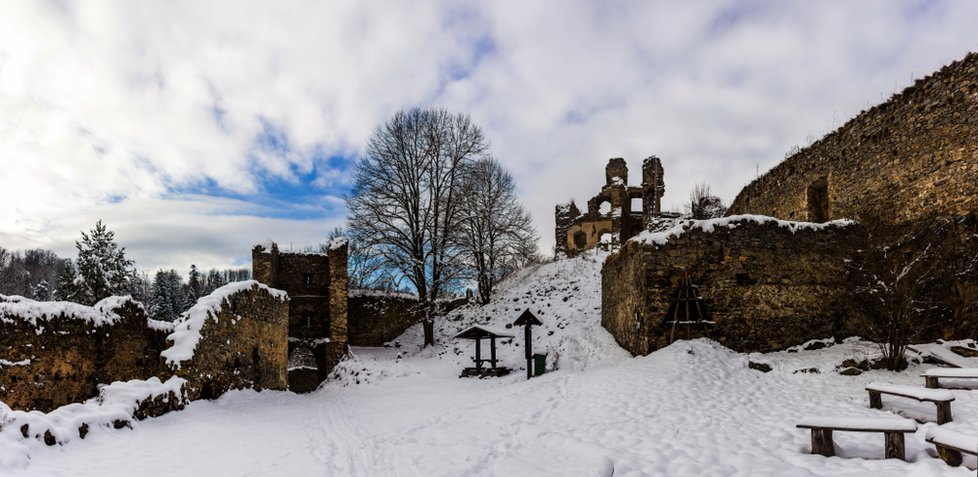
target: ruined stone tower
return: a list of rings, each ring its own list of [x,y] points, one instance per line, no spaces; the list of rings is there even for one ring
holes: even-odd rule
[[[286,291],[289,297],[289,387],[295,392],[313,391],[328,375],[347,350],[347,246],[344,242],[331,245],[327,253],[292,253],[280,252],[276,244],[255,246],[252,251],[253,278],[273,288]]]
[[[614,247],[637,234],[647,226],[651,218],[661,215],[661,198],[664,192],[663,169],[660,160],[653,155],[643,161],[641,187],[628,186],[628,169],[624,158],[610,158],[605,169],[605,184],[597,195],[588,200],[586,213],[582,214],[573,201],[555,206],[556,256],[572,256],[601,244]],[[632,206],[635,200],[641,201],[641,205]]]

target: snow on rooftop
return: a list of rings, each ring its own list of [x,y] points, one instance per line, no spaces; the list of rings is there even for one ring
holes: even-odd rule
[[[209,295],[199,299],[195,305],[183,313],[174,324],[173,332],[166,338],[174,344],[161,353],[161,357],[165,358],[168,365],[179,368],[181,363],[192,358],[201,336],[201,330],[205,322],[209,318],[216,321],[218,314],[231,295],[257,287],[266,291],[273,296],[283,301],[288,299],[286,292],[271,288],[254,280],[233,282],[217,289]]]
[[[88,321],[94,327],[110,325],[121,319],[113,310],[114,306],[127,300],[132,300],[128,297],[111,297],[101,301],[92,307],[70,302],[59,301],[41,302],[32,300],[19,296],[10,296],[0,295],[0,322],[12,323],[14,319],[25,321],[35,327],[39,327],[44,323],[39,323],[39,320],[43,322],[58,316],[62,316],[68,319]]]
[[[839,219],[823,223],[818,223],[791,221],[787,221],[766,216],[745,214],[704,220],[682,220],[677,222],[675,226],[666,230],[658,232],[644,231],[629,240],[648,245],[665,245],[673,238],[678,238],[688,231],[698,229],[704,232],[711,233],[718,228],[734,228],[743,223],[753,223],[762,225],[769,224],[775,224],[780,227],[788,229],[793,233],[802,230],[820,231],[833,227],[844,227],[852,225],[854,221],[847,219]]]

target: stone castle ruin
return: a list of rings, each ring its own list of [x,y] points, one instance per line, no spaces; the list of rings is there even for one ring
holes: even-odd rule
[[[604,242],[615,247],[648,227],[650,220],[661,215],[661,199],[664,193],[663,169],[659,158],[651,155],[642,162],[642,186],[628,186],[628,170],[624,158],[611,158],[605,168],[606,182],[600,192],[588,201],[586,212],[582,214],[573,201],[555,207],[556,256],[574,256],[585,250],[592,249]]]
[[[839,129],[792,156],[744,188],[729,209],[727,218],[704,221],[684,221],[662,233],[644,232],[607,259],[602,272],[602,324],[632,354],[645,354],[669,343],[678,327],[695,326],[699,331],[738,351],[772,351],[826,336],[846,336],[854,333],[848,291],[853,288],[845,264],[862,253],[868,233],[878,232],[844,219],[881,218],[885,227],[905,228],[941,217],[961,218],[978,215],[978,54],[972,53],[893,96],[890,100],[856,116]],[[702,323],[683,322],[666,316],[677,298],[684,275],[696,285],[707,316]],[[952,325],[942,330],[945,338],[964,338],[948,335],[961,332]],[[558,208],[558,237],[562,232],[562,211]],[[936,300],[950,301],[953,296],[935,296]]]
[[[347,245],[341,241],[334,241],[326,253],[300,253],[280,252],[276,244],[254,246],[252,251],[253,277],[260,282],[273,288],[285,291],[289,295],[288,324],[289,383],[292,390],[302,392],[314,390],[328,375],[346,352],[348,343],[347,306]]]

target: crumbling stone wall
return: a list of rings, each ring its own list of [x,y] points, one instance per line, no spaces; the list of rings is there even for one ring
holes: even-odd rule
[[[585,250],[597,247],[606,233],[610,235],[610,245],[615,246],[642,231],[652,218],[661,215],[661,198],[664,193],[663,171],[661,162],[656,156],[651,156],[643,161],[642,172],[643,181],[641,187],[628,186],[628,169],[624,158],[611,158],[605,169],[606,183],[599,192],[588,201],[586,213],[582,214],[574,202],[555,206],[555,251],[558,257],[565,256],[573,256]],[[640,199],[642,204],[638,210],[632,210],[632,199]],[[602,212],[602,207],[606,202],[610,206],[608,212]]]
[[[420,321],[423,315],[416,298],[406,296],[375,294],[363,294],[349,297],[348,306],[349,344],[353,346],[382,346],[404,333],[407,329]]]
[[[100,309],[75,304],[21,300],[0,303],[0,399],[13,409],[50,411],[62,405],[82,401],[97,396],[97,384],[140,379],[164,374],[159,356],[169,329],[166,325],[148,320],[142,305],[127,298],[115,297],[99,303]],[[29,317],[26,311],[28,306],[41,316]]]
[[[606,260],[602,270],[602,324],[624,348],[637,355],[643,355],[670,343],[673,327],[667,324],[667,311],[674,300],[683,272],[688,272],[693,284],[697,285],[708,317],[715,325],[707,327],[710,337],[737,351],[774,351],[812,339],[849,333],[849,308],[846,304],[847,291],[846,260],[854,254],[865,237],[864,229],[856,224],[835,224],[818,227],[763,218],[748,217],[707,221],[688,221],[681,228],[657,234],[662,244],[631,241]],[[686,329],[680,324],[677,335],[684,338]]]
[[[305,362],[305,352],[298,352],[299,347],[311,351],[316,360],[319,383],[324,380],[347,351],[348,345],[347,318],[347,259],[348,249],[345,240],[337,239],[331,244],[326,253],[296,253],[280,252],[276,244],[255,246],[252,251],[253,277],[260,282],[276,289],[283,290],[289,294],[288,320],[289,354],[301,353],[293,357],[293,362]],[[308,366],[292,366],[297,382],[308,383]],[[311,390],[308,385],[303,384],[293,389],[299,392]]]
[[[963,216],[978,209],[978,61],[978,54],[972,53],[916,83],[886,102],[860,114],[832,133],[787,159],[743,189],[729,208],[729,214],[762,214],[786,219],[823,221],[839,218],[859,218],[862,211],[876,213],[895,223],[924,220],[937,215]]]
[[[219,302],[202,309],[197,309],[207,303],[210,297],[204,297],[188,313],[190,319],[200,319],[202,323],[192,355],[187,359],[169,359],[174,374],[187,380],[185,387],[188,399],[214,399],[232,389],[281,390],[287,389],[288,336],[289,314],[288,300],[281,292],[276,293],[253,281],[234,283],[216,290],[212,296],[219,296]],[[182,329],[187,326],[187,322],[178,322],[175,331],[167,338],[171,344],[176,345]],[[224,292],[226,287],[240,287],[232,293]],[[203,317],[196,318],[195,313],[206,313]],[[163,357],[169,357],[168,350]],[[251,287],[243,287],[250,282]]]

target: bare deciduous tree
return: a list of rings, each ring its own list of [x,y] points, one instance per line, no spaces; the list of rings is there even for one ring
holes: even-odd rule
[[[395,270],[412,285],[426,311],[423,325],[426,345],[434,343],[434,303],[458,277],[460,266],[458,252],[452,243],[461,215],[458,193],[462,178],[462,169],[487,151],[488,145],[480,129],[465,115],[454,115],[442,110],[416,109],[398,112],[389,120],[375,130],[368,143],[365,154],[356,167],[354,189],[347,202],[350,212],[349,227],[372,253],[376,253],[385,267]]]
[[[466,171],[462,193],[465,217],[461,222],[459,244],[466,254],[468,267],[478,284],[479,300],[483,304],[488,303],[494,285],[510,273],[528,264],[540,260],[536,251],[537,238],[530,216],[519,202],[515,194],[515,184],[511,175],[493,158],[484,158],[473,163]]]
[[[888,224],[875,213],[861,213],[859,218],[871,233],[862,256],[852,264],[852,278],[856,286],[853,293],[854,303],[862,318],[860,323],[864,336],[879,344],[886,369],[899,370],[906,366],[904,354],[908,345],[922,339],[934,339],[941,336],[947,339],[973,337],[978,331],[978,219],[973,215],[961,217],[934,217],[923,223],[897,225]]]

